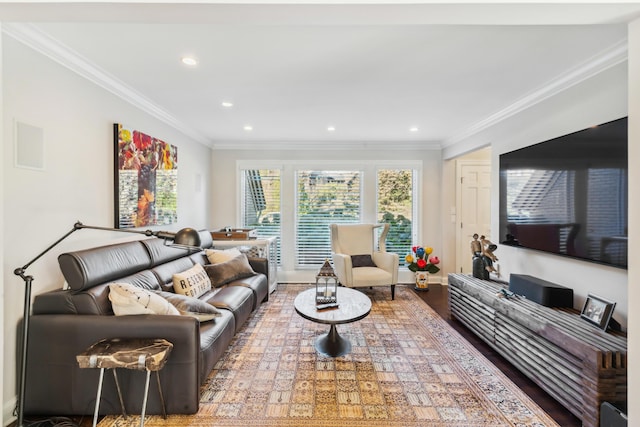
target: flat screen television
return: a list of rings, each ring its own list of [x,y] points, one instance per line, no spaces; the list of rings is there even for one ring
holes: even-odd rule
[[[627,268],[628,194],[628,154],[627,117],[619,119],[500,155],[500,211],[500,240],[503,244],[542,251],[622,268]]]

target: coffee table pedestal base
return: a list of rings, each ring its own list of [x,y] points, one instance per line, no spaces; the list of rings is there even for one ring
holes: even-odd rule
[[[340,336],[337,331],[336,326],[332,324],[328,333],[319,336],[316,340],[315,347],[318,352],[326,356],[333,357],[338,357],[347,354],[351,351],[351,342]]]

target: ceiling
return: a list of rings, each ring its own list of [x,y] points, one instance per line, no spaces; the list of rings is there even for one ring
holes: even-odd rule
[[[626,22],[640,13],[640,3],[572,5],[510,5],[458,4],[450,9],[428,2],[394,5],[383,2],[344,5],[339,2],[282,2],[278,5],[258,1],[254,5],[207,1],[186,6],[169,3],[108,5],[86,2],[47,9],[49,5],[35,2],[28,8],[0,4],[0,12],[14,22],[2,25],[5,33],[26,43],[90,79],[131,100],[188,135],[212,147],[227,148],[269,143],[304,145],[361,142],[448,146],[608,67],[626,60]],[[199,60],[196,67],[185,66],[180,59],[190,54]],[[231,102],[233,107],[223,107],[222,102]]]

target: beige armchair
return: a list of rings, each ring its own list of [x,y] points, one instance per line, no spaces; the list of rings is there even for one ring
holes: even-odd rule
[[[398,254],[386,252],[385,240],[389,229],[389,224],[330,224],[331,236],[332,257],[335,273],[343,286],[351,288],[381,286],[391,286],[391,299],[395,298],[395,286],[397,282],[399,263]],[[383,227],[379,239],[375,238],[379,227]]]

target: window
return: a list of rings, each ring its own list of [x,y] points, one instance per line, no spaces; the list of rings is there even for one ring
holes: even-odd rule
[[[397,253],[401,260],[411,251],[414,229],[413,218],[415,194],[416,188],[413,169],[378,169],[377,174],[377,219],[379,223],[390,223],[386,247],[386,251]]]
[[[317,268],[326,259],[331,257],[331,248],[329,224],[334,223],[359,223],[361,216],[361,171],[297,170],[296,175],[296,216],[295,220],[296,238],[296,261],[297,267],[310,267]]]
[[[256,229],[258,237],[270,237],[274,236],[278,238],[276,243],[278,264],[280,264],[280,250],[281,216],[280,208],[281,194],[280,188],[281,178],[281,171],[277,169],[248,169],[241,171],[241,186],[242,200],[241,207],[242,227]]]
[[[256,228],[259,237],[277,236],[278,265],[286,280],[306,280],[306,270],[318,270],[327,258],[331,259],[331,245],[329,223],[390,223],[390,231],[387,237],[387,250],[398,253],[401,259],[408,253],[419,229],[419,217],[416,212],[419,198],[421,161],[387,161],[383,162],[342,160],[241,160],[237,164],[240,205],[238,211],[237,227]]]

